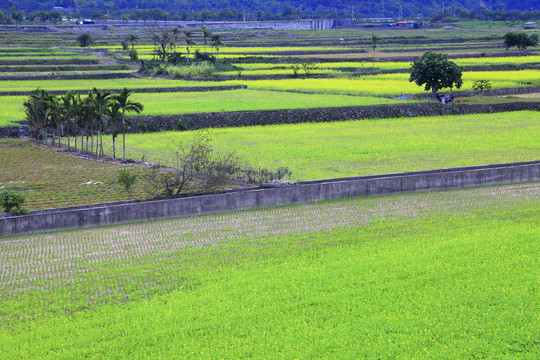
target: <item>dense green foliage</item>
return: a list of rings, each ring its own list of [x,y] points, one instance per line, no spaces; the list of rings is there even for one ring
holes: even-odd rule
[[[8,188],[4,188],[0,194],[0,207],[2,207],[5,212],[10,213],[15,216],[19,215],[23,215],[27,213],[27,210],[23,209],[23,205],[25,201],[25,197],[21,194],[13,191]]]
[[[454,86],[459,89],[463,84],[461,67],[449,60],[446,54],[430,52],[425,52],[418,60],[414,61],[411,67],[409,81],[414,82],[419,86],[423,86],[426,91],[432,90],[432,94],[436,94],[438,90],[445,88],[453,88]]]
[[[510,32],[505,34],[503,40],[504,40],[504,44],[507,50],[513,47],[517,47],[520,50],[524,50],[528,48],[528,47],[532,47],[538,45],[538,34],[533,34],[529,35],[525,33],[514,33]]]
[[[351,6],[355,6],[355,14],[362,16],[374,16],[397,17],[401,12],[406,16],[430,16],[438,13],[438,20],[458,16],[462,18],[478,18],[486,20],[495,19],[510,20],[528,15],[504,11],[513,10],[528,11],[536,8],[535,0],[512,1],[508,0],[478,2],[474,0],[450,0],[443,5],[434,1],[427,2],[418,0],[403,2],[399,0],[387,0],[383,3],[371,0],[330,2],[318,0],[291,0],[276,2],[269,2],[250,0],[232,0],[225,3],[217,0],[204,1],[200,0],[112,0],[60,0],[43,2],[38,0],[1,0],[0,7],[6,10],[12,6],[22,9],[31,14],[30,18],[35,18],[40,21],[55,20],[59,16],[52,10],[52,6],[63,6],[72,13],[98,18],[108,14],[118,17],[122,14],[129,14],[133,17],[143,20],[165,19],[228,20],[242,20],[246,11],[246,20],[285,19],[291,20],[298,17],[307,18],[311,16],[323,18],[341,17],[350,18]],[[448,9],[460,9],[452,12]]]
[[[534,359],[539,356],[537,311],[540,305],[536,290],[539,271],[538,184],[520,185],[354,199],[193,218],[13,238],[0,242],[1,262],[11,270],[2,273],[1,298],[0,357],[8,359],[61,358],[303,358],[323,359],[396,358],[465,359],[478,358]]]

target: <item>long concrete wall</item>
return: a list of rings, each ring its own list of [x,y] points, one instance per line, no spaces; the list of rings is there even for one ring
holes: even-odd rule
[[[276,206],[294,203],[305,203],[314,201],[350,197],[418,191],[451,189],[468,187],[540,181],[540,161],[516,163],[394,174],[302,182],[281,187],[245,189],[218,194],[155,201],[102,204],[73,208],[56,209],[37,211],[25,216],[0,218],[0,237],[23,234],[110,225],[163,218],[182,217],[251,209],[267,206]]]

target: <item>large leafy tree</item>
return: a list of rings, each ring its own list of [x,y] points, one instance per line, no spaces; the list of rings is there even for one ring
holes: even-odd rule
[[[459,88],[463,85],[461,68],[453,62],[448,60],[447,55],[438,53],[425,52],[418,60],[414,61],[410,70],[410,76],[409,81],[414,82],[419,86],[424,86],[425,90],[427,91],[431,90],[433,97],[437,98],[437,91],[444,88]]]
[[[538,38],[533,35],[530,36],[525,33],[514,33],[510,32],[505,34],[503,38],[505,46],[507,50],[512,47],[516,47],[520,50],[524,50],[528,47],[535,47],[538,43]]]

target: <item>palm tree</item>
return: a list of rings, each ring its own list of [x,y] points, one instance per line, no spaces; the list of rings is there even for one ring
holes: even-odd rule
[[[135,42],[137,42],[139,39],[138,35],[130,34],[127,40],[130,44],[131,45],[131,49],[132,51],[134,50]]]
[[[63,119],[62,130],[62,135],[64,135],[64,125],[66,130],[68,145],[68,150],[71,149],[70,136],[71,131],[76,110],[76,106],[75,102],[76,100],[75,96],[72,91],[68,91],[65,95],[61,96],[60,100],[61,102],[61,110]]]
[[[102,133],[105,126],[104,122],[104,118],[108,105],[112,99],[111,92],[101,92],[94,87],[93,92],[94,96],[92,102],[94,106],[95,116],[95,122],[97,129],[97,138],[99,142],[99,146],[96,142],[96,155],[104,155],[103,148],[102,137]]]
[[[206,50],[208,39],[209,38],[210,38],[212,34],[210,31],[208,31],[205,25],[203,25],[202,30],[204,41],[204,50],[206,54]]]
[[[211,36],[212,47],[216,49],[216,58],[220,47],[223,46],[223,41],[222,43],[220,35],[216,34],[215,34]]]
[[[118,103],[122,112],[122,124],[123,146],[123,158],[127,157],[125,156],[125,140],[126,124],[130,124],[126,118],[125,114],[128,112],[134,112],[138,114],[144,110],[144,106],[139,102],[133,101],[128,98],[132,95],[131,91],[126,88],[124,88],[120,93],[114,96],[114,98]]]
[[[108,104],[106,111],[106,115],[108,119],[106,127],[110,129],[112,137],[113,158],[117,157],[116,156],[115,147],[115,140],[118,134],[119,127],[121,127],[122,121],[122,110],[118,101],[113,101]]]
[[[54,146],[56,143],[56,134],[58,137],[58,147],[62,146],[61,145],[61,140],[60,129],[62,125],[62,114],[61,105],[57,97],[53,95],[48,94],[46,98],[46,104],[47,108],[46,111],[48,122],[46,123],[50,126],[52,137],[52,145]]]
[[[186,46],[187,54],[187,60],[188,64],[190,60],[189,58],[190,54],[190,47],[194,45],[195,45],[195,43],[192,38],[193,34],[191,31],[187,31],[184,33],[185,37]]]
[[[25,110],[26,119],[33,132],[34,138],[38,142],[40,134],[45,132],[45,129],[47,121],[47,104],[46,99],[48,95],[47,90],[37,89],[30,94],[28,99],[23,103]]]
[[[373,53],[372,57],[373,67],[373,71],[374,71],[375,53],[376,48],[377,44],[378,41],[382,39],[378,36],[374,34],[372,34],[372,45]]]

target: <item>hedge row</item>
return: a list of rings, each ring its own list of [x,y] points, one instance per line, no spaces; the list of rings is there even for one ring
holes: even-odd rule
[[[175,115],[130,117],[131,125],[127,132],[135,133],[180,130],[194,130],[204,128],[217,128],[280,124],[327,122],[366,119],[425,116],[456,115],[531,110],[539,110],[539,102],[512,102],[510,103],[486,104],[443,105],[436,103],[418,103],[349,107],[342,107],[307,109],[248,111],[212,113],[183,114]]]

